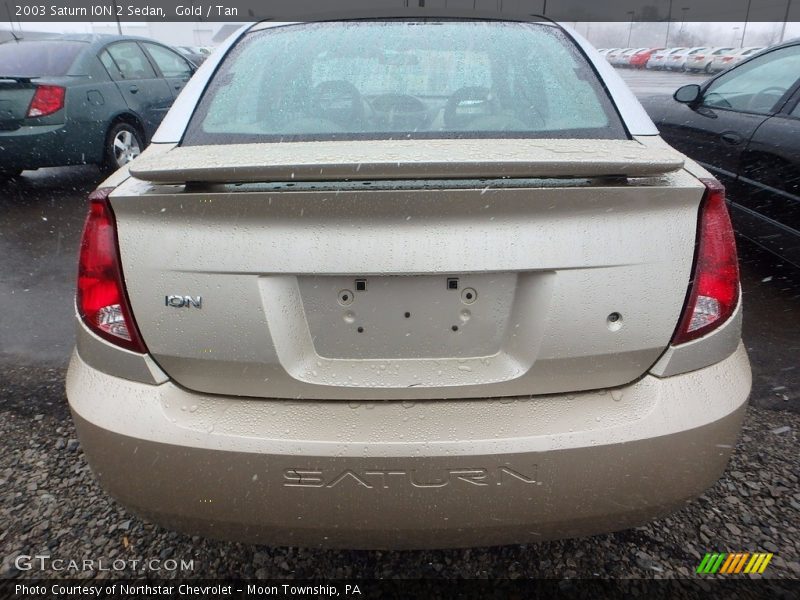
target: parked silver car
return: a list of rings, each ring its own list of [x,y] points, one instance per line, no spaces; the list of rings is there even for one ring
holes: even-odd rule
[[[618,55],[624,52],[633,49],[625,48],[616,48],[610,50],[604,54],[605,59],[611,64],[613,65],[615,60]]]
[[[657,70],[661,70],[667,68],[668,61],[669,57],[688,49],[683,47],[679,47],[677,48],[669,48],[656,52],[651,56],[646,65],[646,69]]]
[[[716,73],[731,67],[756,54],[764,49],[763,47],[749,47],[739,49],[731,52],[714,56],[712,61],[707,70],[711,73]]]
[[[679,52],[675,52],[667,57],[664,65],[667,70],[674,70],[685,71],[689,57],[700,52],[708,50],[708,47],[692,47]]]
[[[621,67],[625,67],[629,66],[629,62],[632,56],[641,51],[646,50],[646,48],[629,48],[615,55],[609,62],[614,66]]]
[[[548,21],[405,19],[284,24],[264,23],[244,28],[206,61],[174,105],[145,153],[94,191],[81,249],[77,302],[78,343],[68,371],[67,393],[83,449],[101,484],[125,506],[165,526],[203,535],[284,545],[396,548],[488,545],[599,533],[634,526],[680,507],[718,480],[734,447],[750,389],[750,367],[740,337],[741,303],[735,246],[722,188],[705,170],[668,146],[619,76],[584,39]]]
[[[704,50],[693,53],[687,56],[684,70],[694,72],[703,72],[710,73],[713,60],[718,57],[725,56],[735,51],[734,47],[717,47],[713,48],[708,48]]]

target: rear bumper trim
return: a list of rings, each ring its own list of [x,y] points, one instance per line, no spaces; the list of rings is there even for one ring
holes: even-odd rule
[[[724,469],[735,443],[750,387],[750,371],[742,345],[729,359],[705,369],[665,379],[649,377],[624,388],[589,394],[485,401],[428,401],[405,408],[397,401],[352,406],[342,402],[302,402],[214,398],[222,412],[217,413],[200,397],[166,384],[153,387],[111,377],[87,366],[75,354],[68,378],[68,395],[83,448],[102,485],[125,505],[168,527],[214,537],[275,544],[369,548],[449,547],[514,543],[598,533],[633,526],[670,512],[714,483]],[[192,426],[198,413],[213,414],[215,425],[208,431]],[[609,416],[597,422],[598,408]],[[166,400],[158,396],[173,387]],[[458,413],[466,424],[454,422]],[[615,403],[625,409],[613,413]]]

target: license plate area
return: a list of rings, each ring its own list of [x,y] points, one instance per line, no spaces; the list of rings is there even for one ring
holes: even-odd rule
[[[517,279],[515,273],[492,273],[407,276],[300,276],[298,280],[305,316],[316,353],[321,357],[346,359],[463,358],[496,355],[500,350],[509,325]]]

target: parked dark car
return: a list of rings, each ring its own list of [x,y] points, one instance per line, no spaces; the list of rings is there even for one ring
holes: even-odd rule
[[[208,55],[201,52],[199,48],[188,46],[175,46],[175,49],[196,66],[200,66],[204,62]]]
[[[144,148],[176,97],[196,69],[192,64],[169,47],[147,39],[120,36],[78,35],[62,35],[51,39],[10,41],[0,44],[0,178],[14,177],[24,169],[81,164],[97,164],[107,171],[114,170],[136,157]]]
[[[647,98],[643,103],[665,139],[673,146],[696,160],[726,184],[735,227],[741,234],[795,265],[800,266],[800,39],[767,50],[699,85],[691,84],[679,88],[672,98]]]

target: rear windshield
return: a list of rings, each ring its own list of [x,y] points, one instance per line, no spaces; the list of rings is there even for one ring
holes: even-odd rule
[[[72,41],[44,41],[35,41],[8,42],[0,44],[0,76],[34,77],[49,76],[60,76],[66,74],[81,50],[87,47],[87,43]]]
[[[271,28],[249,33],[224,60],[202,98],[184,137],[183,145],[338,139],[376,139],[480,137],[583,138],[623,139],[627,136],[613,105],[590,65],[571,41],[556,27],[544,24],[490,21],[402,21],[312,22]]]

